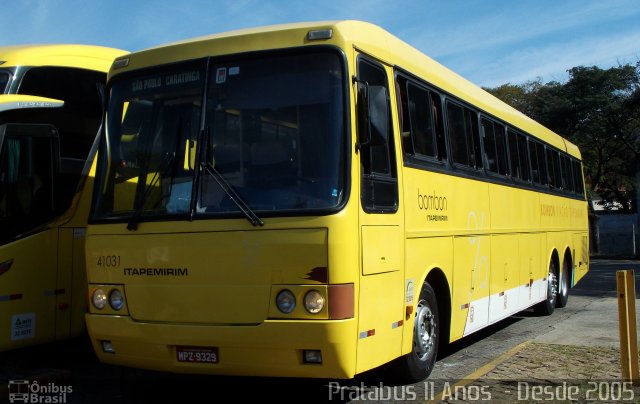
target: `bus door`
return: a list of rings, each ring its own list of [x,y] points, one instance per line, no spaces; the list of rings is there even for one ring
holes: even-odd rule
[[[358,125],[358,152],[360,156],[360,210],[361,272],[360,276],[358,340],[356,372],[371,368],[400,356],[405,317],[404,308],[404,221],[399,205],[398,180],[387,74],[382,64],[361,54],[357,56],[357,79],[354,84],[357,91]],[[407,322],[406,326],[413,326],[412,322]]]
[[[2,124],[0,131],[0,351],[52,339],[55,335],[57,288],[57,257],[58,228],[46,226],[55,215],[55,195],[54,181],[58,168],[58,133],[52,125],[18,124]]]

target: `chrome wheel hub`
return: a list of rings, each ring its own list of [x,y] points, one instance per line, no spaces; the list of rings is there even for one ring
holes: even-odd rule
[[[414,348],[419,360],[423,361],[427,360],[434,349],[434,345],[436,340],[436,326],[435,317],[425,301],[420,301],[418,304],[415,320],[414,329]]]
[[[557,288],[558,281],[556,276],[554,272],[549,272],[548,277],[548,297],[549,301],[551,304],[555,304],[557,296],[558,286]]]

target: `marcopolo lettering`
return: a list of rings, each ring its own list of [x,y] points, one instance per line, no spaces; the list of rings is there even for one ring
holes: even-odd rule
[[[435,189],[432,195],[421,194],[418,188],[418,203],[419,209],[423,210],[446,211],[448,207],[447,198],[442,196],[437,196]]]

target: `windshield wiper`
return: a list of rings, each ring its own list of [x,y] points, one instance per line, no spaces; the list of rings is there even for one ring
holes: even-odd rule
[[[137,230],[139,221],[147,199],[151,193],[151,191],[161,178],[165,178],[175,159],[175,152],[166,152],[158,166],[158,170],[156,171],[149,184],[146,185],[142,194],[137,200],[137,204],[133,213],[127,225],[127,229],[130,231]],[[141,175],[139,181],[143,180]]]
[[[264,223],[234,189],[233,187],[226,179],[212,164],[207,162],[208,163],[200,163],[204,170],[206,172],[214,179],[231,200],[245,216],[253,226],[263,226]]]

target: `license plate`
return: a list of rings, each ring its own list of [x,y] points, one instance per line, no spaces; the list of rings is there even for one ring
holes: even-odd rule
[[[176,348],[177,362],[198,363],[218,363],[219,360],[218,349],[217,347],[195,347],[177,346]]]

